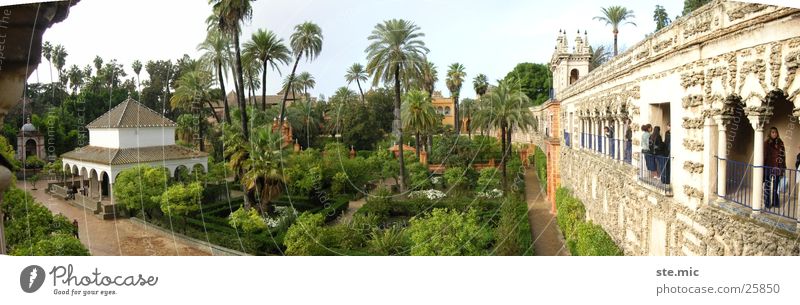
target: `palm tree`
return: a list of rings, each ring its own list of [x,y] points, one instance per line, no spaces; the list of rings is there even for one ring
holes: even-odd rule
[[[426,60],[424,64],[421,66],[420,73],[420,78],[421,86],[428,94],[431,98],[435,89],[435,84],[438,80],[438,75],[437,68],[434,63]]]
[[[238,92],[238,100],[241,120],[243,136],[245,140],[249,139],[247,112],[244,94],[244,85],[240,44],[239,40],[241,23],[252,18],[252,11],[251,0],[209,0],[209,4],[213,4],[213,12],[216,19],[215,25],[220,31],[228,33],[232,37],[235,51],[235,60],[234,64],[235,70],[234,76],[237,80]]]
[[[256,93],[256,89],[261,88],[261,81],[258,76],[262,73],[262,66],[258,59],[253,57],[246,53],[242,58],[243,71],[245,83],[248,95],[247,103],[252,103],[254,106],[257,105],[257,101],[255,97]]]
[[[589,71],[591,71],[608,61],[610,54],[604,46],[600,46],[595,49],[590,48],[592,53],[589,67]]]
[[[280,70],[278,67],[278,63],[288,64],[291,59],[290,52],[283,42],[283,39],[277,37],[275,33],[270,30],[259,29],[256,33],[253,33],[250,41],[244,44],[244,50],[245,54],[257,59],[262,63],[262,79],[261,83],[262,87],[262,110],[266,110],[266,82],[267,66],[269,65],[280,74]]]
[[[103,66],[103,59],[98,55],[93,59],[93,63],[95,68],[96,73],[99,77],[99,73]]]
[[[296,88],[303,94],[303,98],[310,101],[310,97],[307,90],[315,88],[316,83],[314,77],[308,72],[301,72],[294,81],[296,84]]]
[[[295,31],[290,38],[290,44],[293,52],[296,58],[292,71],[289,77],[288,87],[291,87],[291,84],[295,77],[296,70],[300,60],[304,56],[310,61],[316,58],[321,53],[323,37],[321,28],[316,24],[312,22],[305,22],[296,26],[295,27]],[[279,126],[283,126],[285,114],[286,101],[288,97],[288,90],[285,90],[283,99],[281,105],[280,117],[279,122]]]
[[[419,160],[422,142],[419,134],[429,132],[433,127],[437,120],[436,113],[430,98],[426,92],[418,90],[412,90],[404,95],[402,107],[402,115],[405,119],[403,122],[403,128],[415,134],[416,148],[416,155]]]
[[[44,57],[48,60],[49,65],[50,79],[51,77],[51,81],[53,76],[52,73],[52,69],[53,65],[52,61],[53,47],[49,41],[44,42],[42,49],[43,47],[42,53]]]
[[[401,117],[401,79],[408,80],[410,72],[418,71],[426,60],[425,56],[429,51],[421,39],[424,35],[418,26],[411,22],[401,19],[392,19],[376,25],[368,39],[372,42],[365,50],[368,62],[367,71],[373,78],[373,85],[377,85],[381,81],[387,83],[394,82],[395,99],[394,104],[394,120],[393,125],[396,135],[396,140],[399,150],[399,177],[400,191],[404,192],[406,187],[402,137],[403,133]]]
[[[622,24],[630,24],[636,26],[634,22],[628,20],[635,18],[634,12],[633,11],[621,6],[611,6],[607,8],[601,8],[603,15],[594,17],[593,19],[599,21],[604,22],[608,25],[612,25],[612,32],[614,36],[613,55],[616,56],[618,55],[618,40],[619,26]]]
[[[132,68],[137,77],[137,91],[138,91],[140,84],[140,73],[142,68],[142,64],[139,60],[135,60],[132,64]]]
[[[78,89],[83,85],[84,79],[83,71],[76,65],[72,65],[68,71],[68,76],[70,84],[73,94],[76,94]]]
[[[301,140],[301,145],[304,147],[310,147],[311,134],[315,135],[319,133],[321,122],[322,124],[322,113],[320,112],[321,108],[316,107],[310,102],[308,101],[304,103],[292,103],[287,110],[287,120],[289,124],[294,132],[293,135]],[[300,135],[304,133],[306,138],[304,140]]]
[[[466,76],[465,69],[463,65],[459,63],[454,63],[449,66],[449,69],[447,75],[446,84],[450,92],[453,99],[454,105],[455,127],[455,131],[457,135],[460,134],[461,129],[461,125],[459,113],[459,97],[461,88],[464,80]]]
[[[472,119],[475,109],[476,105],[476,101],[474,99],[466,98],[461,101],[459,108],[459,115],[461,118],[465,118],[465,122],[466,126],[465,127],[468,132],[469,139],[471,139],[473,128],[472,123],[473,119]]]
[[[219,119],[213,110],[211,92],[212,78],[210,73],[202,69],[195,69],[182,74],[176,83],[176,89],[170,100],[171,109],[181,109],[185,111],[190,112],[197,116],[198,140],[198,146],[201,151],[205,151],[204,139],[203,116],[203,103],[207,103],[216,120],[219,121]]]
[[[228,55],[229,49],[229,42],[225,34],[215,29],[209,30],[205,40],[197,46],[197,50],[204,52],[201,58],[202,61],[212,66],[216,71],[217,76],[216,77],[223,95],[222,100],[224,109],[225,123],[231,123],[230,109],[227,98],[227,93],[225,89],[224,81],[223,66],[228,66],[230,59]]]
[[[478,98],[479,98],[485,94],[488,89],[488,79],[486,75],[484,74],[478,74],[473,80],[473,87],[475,91]]]
[[[260,128],[255,131],[250,143],[246,146],[248,153],[248,158],[244,160],[242,166],[244,170],[241,181],[246,190],[255,192],[259,207],[262,213],[265,209],[266,205],[275,195],[279,194],[281,185],[284,183],[284,177],[282,169],[284,168],[285,152],[282,146],[283,142],[282,137],[280,132],[274,132],[269,128]]]
[[[363,65],[359,63],[354,63],[347,71],[345,78],[348,84],[348,85],[354,81],[356,82],[361,96],[362,103],[365,103],[365,98],[364,93],[360,84],[361,81],[366,82],[368,78],[368,74],[364,69]]]
[[[500,82],[499,86],[481,98],[481,105],[475,116],[475,122],[483,128],[499,128],[501,131],[501,144],[503,153],[501,161],[504,186],[507,185],[506,172],[506,159],[510,153],[510,146],[511,133],[514,128],[525,131],[533,125],[533,116],[527,107],[530,103],[530,98],[515,86],[509,86],[504,82]]]

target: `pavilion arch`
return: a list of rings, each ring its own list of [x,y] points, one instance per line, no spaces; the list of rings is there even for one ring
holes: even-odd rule
[[[205,165],[201,163],[196,163],[191,166],[191,171],[189,171],[193,174],[196,173],[200,174],[207,173],[207,169]]]
[[[176,166],[174,170],[173,171],[172,170],[173,174],[172,176],[175,181],[183,181],[184,179],[182,178],[187,177],[188,177],[190,173],[189,168],[186,166],[181,164],[181,165]]]

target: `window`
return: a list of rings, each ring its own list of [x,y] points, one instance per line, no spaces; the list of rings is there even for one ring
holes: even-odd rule
[[[570,73],[570,80],[569,84],[571,85],[576,82],[579,78],[579,73],[577,69],[572,69]]]

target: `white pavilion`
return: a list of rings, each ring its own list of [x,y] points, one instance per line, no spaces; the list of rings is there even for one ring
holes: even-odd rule
[[[61,156],[65,172],[80,176],[80,189],[84,188],[84,181],[88,181],[87,199],[98,202],[110,200],[110,205],[114,205],[113,190],[114,182],[118,174],[125,169],[144,164],[156,167],[166,167],[172,178],[181,166],[190,171],[197,168],[207,172],[208,154],[177,145],[175,139],[176,123],[129,97],[129,98],[85,126],[89,132],[89,145],[65,153]]]

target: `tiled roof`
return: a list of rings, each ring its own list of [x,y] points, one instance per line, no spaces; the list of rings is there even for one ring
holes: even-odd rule
[[[173,127],[177,124],[153,110],[132,99],[129,98],[113,108],[90,123],[85,127],[90,128],[124,128],[147,127]]]
[[[125,164],[132,164],[142,162],[149,162],[182,159],[189,159],[209,156],[207,153],[197,151],[181,146],[173,145],[161,146],[138,148],[130,148],[120,149],[89,146],[82,147],[66,153],[61,156],[65,158],[87,162],[112,165]]]

